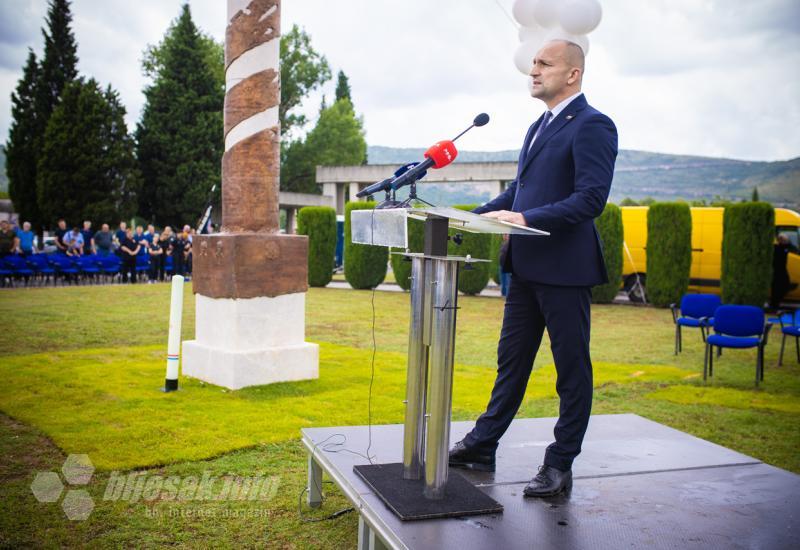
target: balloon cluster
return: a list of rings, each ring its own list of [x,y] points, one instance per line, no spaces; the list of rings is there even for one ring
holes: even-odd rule
[[[587,34],[591,32],[599,25],[602,15],[602,9],[598,0],[515,0],[512,9],[513,16],[521,26],[519,30],[519,39],[521,43],[514,54],[514,61],[517,67],[523,74],[528,75],[532,68],[532,61],[536,53],[546,41],[558,39],[568,40],[580,46],[586,56],[589,50],[589,41]]]

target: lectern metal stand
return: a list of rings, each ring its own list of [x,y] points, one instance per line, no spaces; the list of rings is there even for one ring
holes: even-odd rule
[[[447,255],[448,227],[470,232],[536,235],[548,235],[543,231],[490,219],[457,209],[440,207],[425,209],[400,209],[351,212],[352,241],[358,243],[407,248],[406,217],[425,220],[425,242],[423,253],[401,253],[411,261],[411,306],[402,465],[402,478],[406,480],[424,480],[423,496],[431,500],[445,499],[448,479],[448,456],[452,401],[453,373],[459,265],[490,260]]]

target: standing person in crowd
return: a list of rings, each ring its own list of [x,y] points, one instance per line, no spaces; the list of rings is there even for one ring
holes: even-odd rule
[[[166,274],[166,269],[167,257],[171,257],[171,248],[172,240],[174,237],[172,230],[170,226],[165,226],[158,240],[163,252],[162,258],[164,263],[164,270]],[[173,265],[173,274],[174,272],[174,264]]]
[[[770,309],[777,311],[780,307],[781,302],[786,293],[791,289],[791,283],[787,267],[787,261],[790,248],[790,241],[788,237],[785,233],[779,233],[776,238],[773,255],[773,276],[771,288],[770,305]]]
[[[150,261],[150,284],[154,283],[158,281],[163,281],[164,277],[165,256],[165,252],[162,246],[158,235],[150,235],[153,237],[152,244],[148,244]]]
[[[57,221],[57,229],[55,232],[56,241],[55,242],[56,246],[60,252],[67,253],[67,247],[64,242],[64,238],[68,231],[66,221],[62,218]]]
[[[188,235],[182,232],[170,239],[171,254],[173,258],[173,275],[185,275],[185,253],[188,243]]]
[[[7,220],[3,219],[0,223],[0,258],[3,258],[15,252],[19,246],[19,240],[16,233]]]
[[[122,242],[126,237],[127,231],[127,225],[125,221],[120,221],[118,230],[114,234],[115,243],[117,247],[120,247]]]
[[[120,242],[120,251],[122,258],[122,282],[127,283],[129,277],[132,284],[136,283],[136,257],[140,251],[141,245],[134,240],[133,232],[127,228],[125,237]]]
[[[146,231],[144,233],[144,237],[147,241],[149,245],[153,244],[155,235],[155,229],[153,225],[152,224],[148,224]]]
[[[63,241],[66,247],[66,254],[70,256],[79,256],[83,254],[83,250],[85,245],[82,234],[79,228],[76,225],[72,230],[64,235]]]
[[[91,230],[92,222],[87,220],[83,222],[83,228],[81,231],[84,243],[84,248],[83,253],[87,255],[96,253],[94,238],[94,231]]]
[[[193,238],[195,234],[194,228],[190,228],[189,232],[187,234],[187,246],[184,252],[185,258],[185,271],[189,276],[190,280],[193,268]]]
[[[19,242],[18,251],[25,256],[28,256],[34,253],[34,240],[35,236],[31,229],[31,225],[30,222],[23,222],[22,229],[17,231],[17,235]]]
[[[110,231],[108,224],[102,224],[101,230],[94,234],[94,243],[95,253],[101,256],[107,256],[113,251],[113,236]]]

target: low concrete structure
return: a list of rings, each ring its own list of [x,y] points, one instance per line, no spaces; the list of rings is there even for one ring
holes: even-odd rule
[[[323,187],[323,195],[331,198],[338,214],[344,214],[344,206],[348,201],[352,201],[360,190],[371,184],[391,176],[397,170],[397,165],[379,165],[344,166],[319,166],[316,170],[316,182]],[[505,189],[507,183],[516,177],[517,162],[480,162],[478,163],[455,163],[439,170],[430,170],[420,185],[442,183],[495,184],[494,197]]]
[[[308,206],[314,206],[335,207],[335,198],[331,196],[288,192],[279,192],[279,207],[286,212],[286,224],[285,229],[286,233],[293,234],[296,230],[296,214],[299,209]]]

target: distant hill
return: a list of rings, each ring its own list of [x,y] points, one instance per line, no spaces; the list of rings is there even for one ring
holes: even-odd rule
[[[611,196],[611,201],[618,202],[627,197],[638,199],[650,197],[660,200],[711,200],[717,197],[730,200],[750,199],[754,187],[758,188],[760,198],[776,205],[800,210],[800,157],[787,161],[761,162],[683,155],[674,155],[622,149],[618,156]],[[371,145],[368,149],[369,164],[399,164],[421,158],[424,148],[395,148]],[[488,200],[489,191],[470,190],[465,186],[448,184],[432,186],[446,188],[436,191],[440,204],[472,203]],[[518,149],[493,152],[460,151],[456,162],[489,162],[518,161]]]

